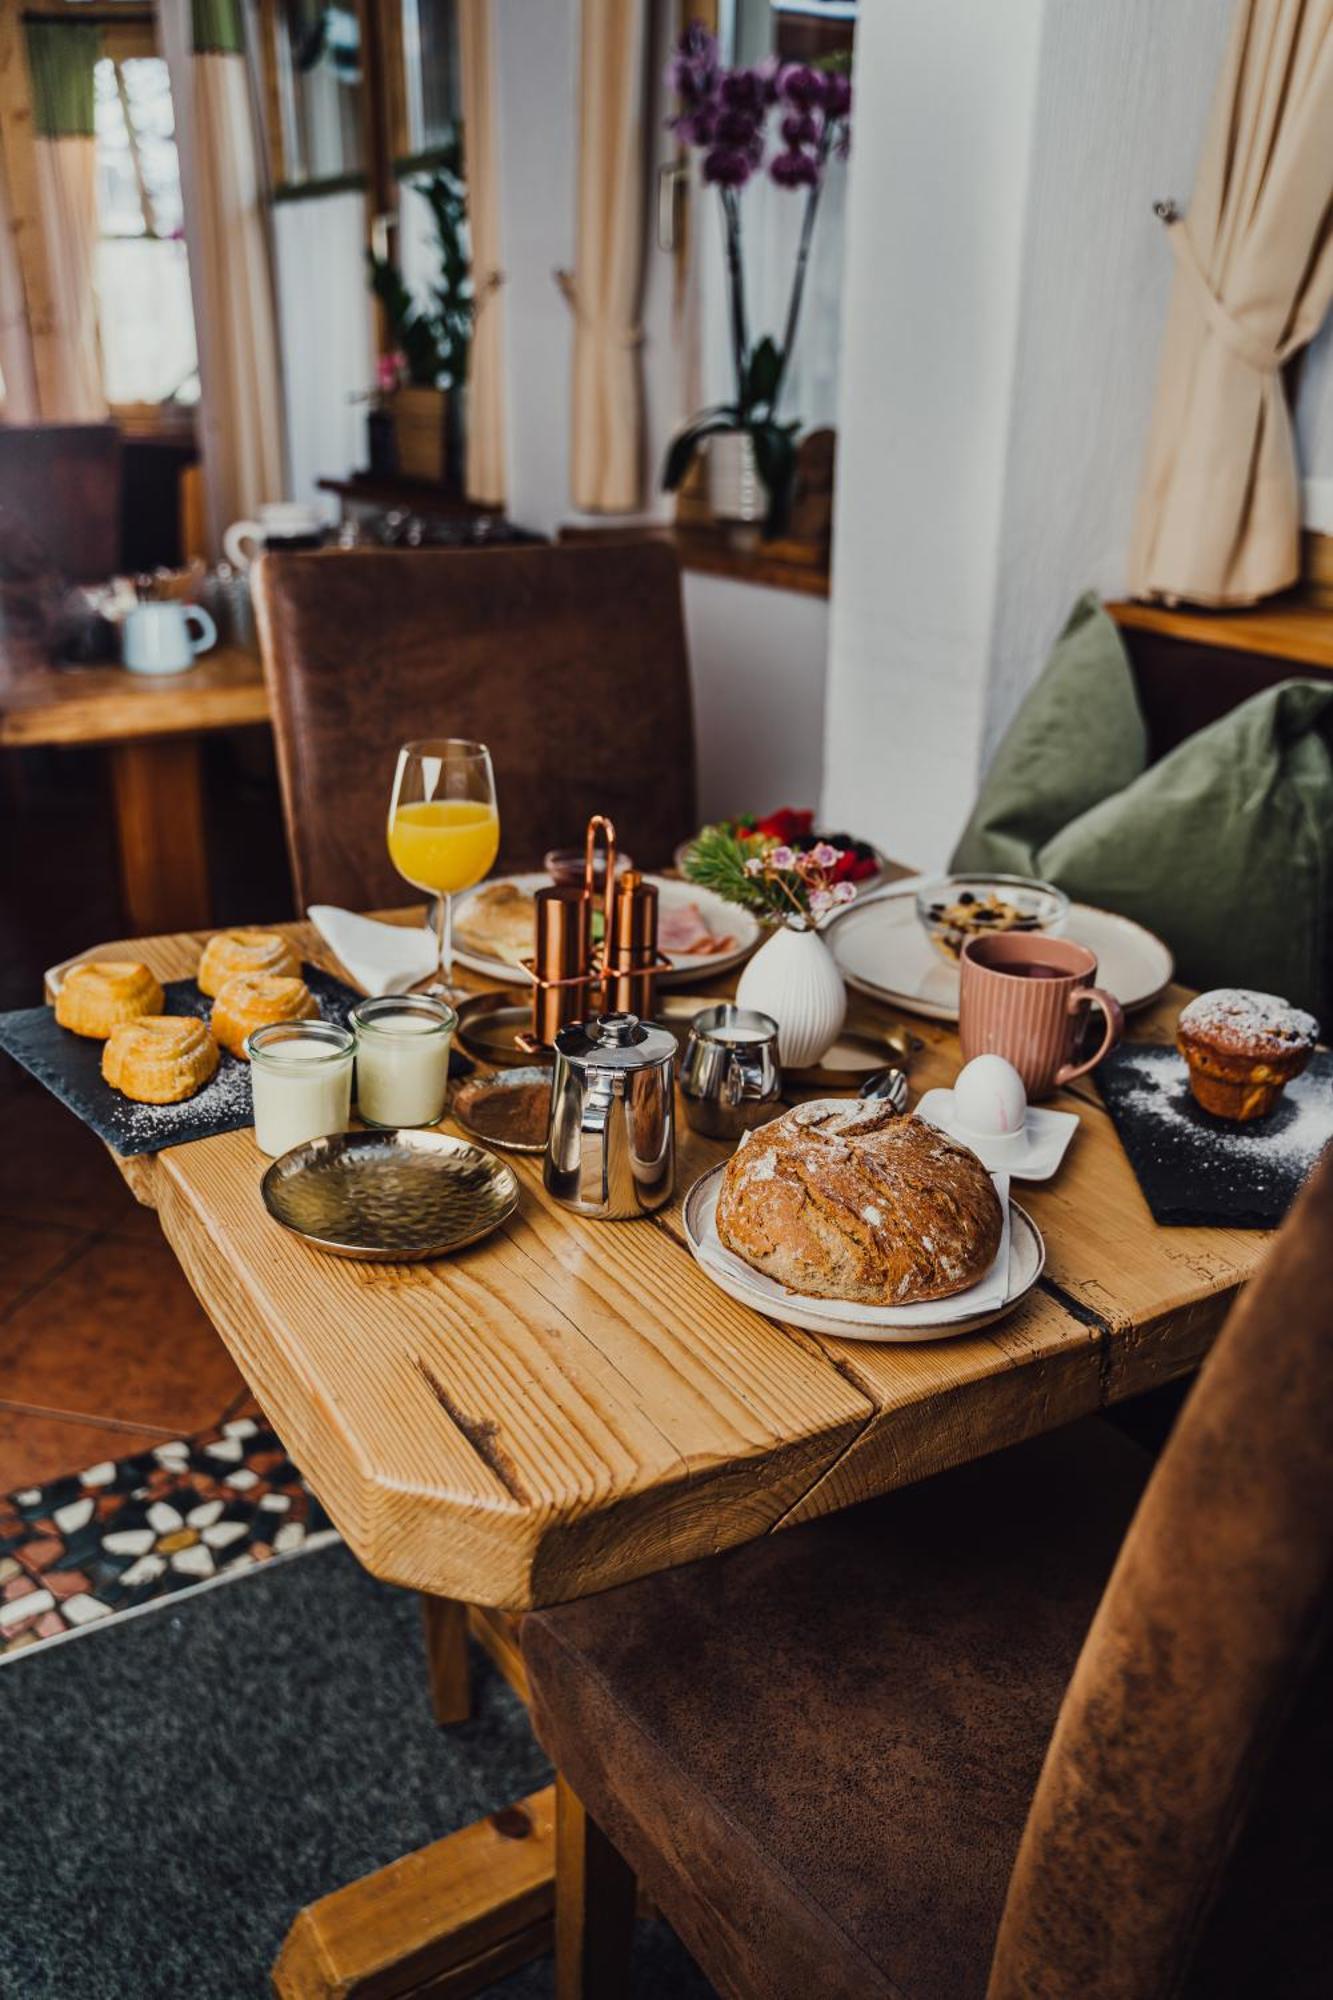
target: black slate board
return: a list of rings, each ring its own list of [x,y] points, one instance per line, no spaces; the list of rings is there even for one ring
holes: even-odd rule
[[[0,1045],[122,1156],[132,1156],[249,1126],[253,1123],[249,1066],[224,1051],[216,1075],[192,1098],[171,1106],[136,1105],[104,1082],[100,1074],[103,1042],[75,1035],[57,1025],[52,1007],[46,1005],[0,1014]],[[342,1024],[360,995],[341,981],[308,963],[301,971],[325,1018]],[[206,1018],[212,1004],[192,979],[166,984],[166,1013]]]
[[[1243,1125],[1215,1118],[1197,1106],[1189,1088],[1185,1061],[1173,1047],[1123,1043],[1095,1071],[1098,1086],[1155,1220],[1160,1224],[1272,1228],[1280,1223],[1333,1132],[1333,1055],[1316,1053],[1307,1071],[1287,1086],[1270,1116]]]

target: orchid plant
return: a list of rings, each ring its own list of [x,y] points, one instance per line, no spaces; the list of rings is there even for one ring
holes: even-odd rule
[[[812,239],[830,158],[846,156],[850,140],[851,82],[843,71],[769,60],[754,67],[723,67],[716,38],[697,21],[684,30],[667,76],[679,107],[668,123],[683,143],[700,153],[702,180],[717,189],[723,213],[735,399],[700,413],[674,438],[662,476],[667,491],[679,486],[706,437],[740,429],[752,438],[757,467],[769,497],[767,533],[779,533],[786,522],[794,480],[798,423],[779,420],[779,405],[796,342]],[[804,194],[805,207],[781,340],[766,334],[752,341],[747,309],[742,232],[742,193],[749,182],[763,170],[777,187]],[[779,144],[770,152],[770,125],[775,123]]]
[[[834,872],[844,860],[844,853],[825,840],[803,850],[766,835],[718,825],[703,828],[683,859],[687,879],[709,889],[773,925],[782,923],[814,927],[838,906],[852,900],[857,892],[852,880],[834,880]]]

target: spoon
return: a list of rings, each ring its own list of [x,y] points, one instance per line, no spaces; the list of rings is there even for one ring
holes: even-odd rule
[[[890,1103],[895,1110],[901,1113],[906,1109],[908,1098],[908,1086],[906,1076],[900,1068],[886,1067],[871,1073],[860,1085],[858,1095],[861,1099],[883,1099]]]

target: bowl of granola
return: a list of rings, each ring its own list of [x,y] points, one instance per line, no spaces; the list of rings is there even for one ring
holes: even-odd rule
[[[915,895],[918,919],[936,950],[949,964],[956,966],[964,945],[970,937],[1014,931],[1058,934],[1063,928],[1069,907],[1069,898],[1056,886],[1036,879],[1004,874],[980,875],[957,874],[936,878],[921,884]]]

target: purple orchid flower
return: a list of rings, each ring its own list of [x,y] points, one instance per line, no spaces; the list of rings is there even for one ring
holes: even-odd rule
[[[711,148],[704,156],[702,171],[705,182],[722,187],[740,188],[746,184],[754,171],[754,164],[748,152],[738,148],[719,145]]]
[[[776,154],[769,165],[769,174],[774,183],[782,188],[815,187],[820,181],[820,170],[816,158],[808,152],[796,149],[782,151]]]

